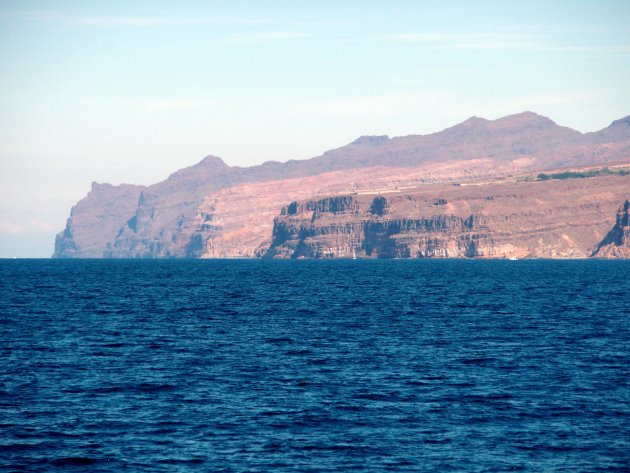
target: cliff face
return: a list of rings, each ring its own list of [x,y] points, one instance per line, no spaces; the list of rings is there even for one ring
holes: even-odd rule
[[[55,243],[55,251],[53,257],[60,258],[102,258],[111,244],[116,238],[121,229],[121,224],[133,214],[142,191],[145,187],[128,185],[113,186],[106,184],[93,183],[92,188],[88,195],[72,208],[65,230],[57,235]]]
[[[593,256],[603,258],[630,258],[630,201],[626,200],[622,206],[620,206],[617,212],[616,221],[613,227],[599,244],[593,254]]]
[[[465,219],[455,215],[438,215],[427,218],[401,218],[390,220],[381,219],[374,221],[365,222],[363,230],[364,238],[362,248],[368,258],[373,256],[385,258],[434,257],[469,257],[478,256],[476,252],[476,243],[479,238],[479,232],[483,230],[483,225],[479,225],[480,217],[472,215]]]
[[[611,226],[614,204],[630,190],[630,176],[609,176],[597,178],[550,182],[512,182],[462,186],[433,186],[429,188],[418,188],[382,195],[354,195],[291,203],[275,218],[271,241],[267,250],[261,252],[265,257],[276,258],[342,258],[359,257],[382,258],[471,257],[528,257],[569,258],[590,256]],[[614,244],[617,251],[629,242],[628,204],[618,213],[615,227],[599,246]]]
[[[151,186],[124,186],[95,185],[92,191],[73,208],[65,230],[57,236],[54,257],[250,257],[265,251],[269,244],[274,218],[289,201],[313,200],[317,196],[410,187],[429,183],[497,178],[560,167],[630,161],[630,121],[622,118],[600,132],[584,134],[556,125],[553,121],[530,112],[491,121],[475,117],[439,133],[404,137],[368,136],[309,160],[282,163],[272,162],[249,168],[229,167],[218,157],[209,156],[196,165],[178,171],[164,181]]]

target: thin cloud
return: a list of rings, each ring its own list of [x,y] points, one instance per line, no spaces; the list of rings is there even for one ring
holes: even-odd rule
[[[45,11],[43,12],[31,12],[16,14],[37,21],[49,23],[60,23],[80,27],[98,27],[103,28],[122,27],[141,28],[164,27],[196,26],[211,25],[238,25],[247,26],[269,24],[271,20],[264,18],[219,16],[215,17],[169,17],[147,16],[143,17],[127,16],[86,16],[68,15]],[[261,32],[237,34],[220,40],[221,43],[255,43],[296,39],[311,36],[307,33],[296,31],[263,31]]]
[[[630,54],[630,44],[618,44],[614,45],[607,45],[585,46],[580,45],[576,46],[541,46],[536,49],[543,51],[574,52],[601,54],[617,54],[626,55]]]
[[[33,219],[30,223],[30,228],[34,230],[44,232],[48,232],[53,231],[53,227],[48,223],[37,219]]]
[[[23,224],[8,220],[0,220],[0,235],[8,235],[15,236],[36,233],[49,233],[55,230],[53,228],[50,224],[34,218],[29,224]]]
[[[188,26],[217,24],[240,25],[247,25],[268,23],[270,21],[264,18],[232,17],[219,16],[213,17],[179,17],[167,16],[163,17],[157,16],[92,16],[70,15],[62,14],[55,12],[42,11],[38,12],[31,12],[15,13],[15,15],[25,17],[36,21],[52,23],[64,23],[76,26],[111,27],[154,27],[177,26]]]
[[[76,17],[71,19],[71,22],[78,25],[93,26],[101,26],[105,27],[116,26],[156,27],[165,26],[187,26],[216,24],[250,24],[262,22],[260,20],[256,20],[240,18],[222,18],[212,17],[198,18],[176,17]]]
[[[537,45],[536,39],[530,34],[518,34],[497,32],[483,33],[470,32],[468,33],[402,33],[383,36],[375,39],[380,41],[415,44],[419,45],[426,49],[476,50],[522,50],[535,48]]]
[[[303,32],[287,31],[268,31],[270,32],[248,33],[233,36],[222,41],[225,43],[249,43],[247,44],[273,41],[289,40],[303,38],[310,36],[309,34]]]
[[[544,28],[536,29],[529,29],[525,28],[518,32],[501,31],[487,32],[439,33],[434,32],[424,33],[399,33],[372,37],[370,41],[416,44],[425,49],[446,50],[510,50],[552,52],[572,52],[602,54],[630,54],[630,44],[591,44],[587,45],[575,44],[554,44],[554,39],[547,37],[553,33]],[[576,34],[580,31],[576,29]]]
[[[11,221],[3,220],[0,223],[0,234],[7,235],[20,235],[24,233],[25,227],[22,225]]]

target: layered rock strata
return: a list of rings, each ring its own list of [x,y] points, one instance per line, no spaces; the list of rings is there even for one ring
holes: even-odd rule
[[[269,249],[260,253],[269,258],[341,258],[360,257],[383,258],[468,257],[497,258],[582,258],[590,256],[602,240],[601,249],[612,243],[619,249],[628,243],[627,206],[618,213],[615,228],[604,238],[613,223],[615,204],[627,196],[630,188],[630,176],[608,176],[596,178],[560,181],[495,183],[465,186],[442,185],[420,187],[402,192],[380,195],[358,194],[292,203],[285,207],[275,220]]]

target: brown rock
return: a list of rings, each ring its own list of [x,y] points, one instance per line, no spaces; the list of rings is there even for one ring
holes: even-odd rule
[[[462,186],[426,186],[386,195],[388,213],[380,214],[372,212],[375,199],[384,200],[384,196],[365,195],[339,196],[335,198],[345,202],[352,198],[352,203],[339,212],[317,212],[324,200],[293,203],[275,219],[272,240],[264,256],[278,258],[325,257],[343,257],[414,258],[437,257],[528,258],[587,258],[612,224],[613,205],[630,187],[630,175],[581,179],[532,182],[502,182]],[[613,237],[607,240],[628,242],[628,209],[625,205],[618,215]],[[438,197],[449,203],[435,206]]]
[[[104,184],[93,183],[92,188],[88,195],[73,207],[67,222],[65,230],[56,236],[54,258],[102,258],[107,252],[109,247],[115,240],[121,225],[134,211],[138,204],[139,196],[145,187],[124,184],[119,186]]]
[[[593,256],[601,258],[630,258],[630,201],[626,200],[619,208],[617,212],[616,221],[613,227],[599,244],[593,254]]]

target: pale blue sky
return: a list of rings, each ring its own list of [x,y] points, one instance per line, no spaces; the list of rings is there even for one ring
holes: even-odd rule
[[[491,119],[530,109],[559,123],[585,132],[597,130],[630,113],[630,7],[629,1],[443,1],[217,2],[195,1],[81,1],[0,1],[0,257],[24,256],[47,257],[52,253],[54,234],[63,229],[71,206],[88,192],[92,182],[151,184],[211,153],[220,156],[230,165],[253,165],[266,161],[310,158],[365,134],[407,135],[435,132],[475,115]]]

